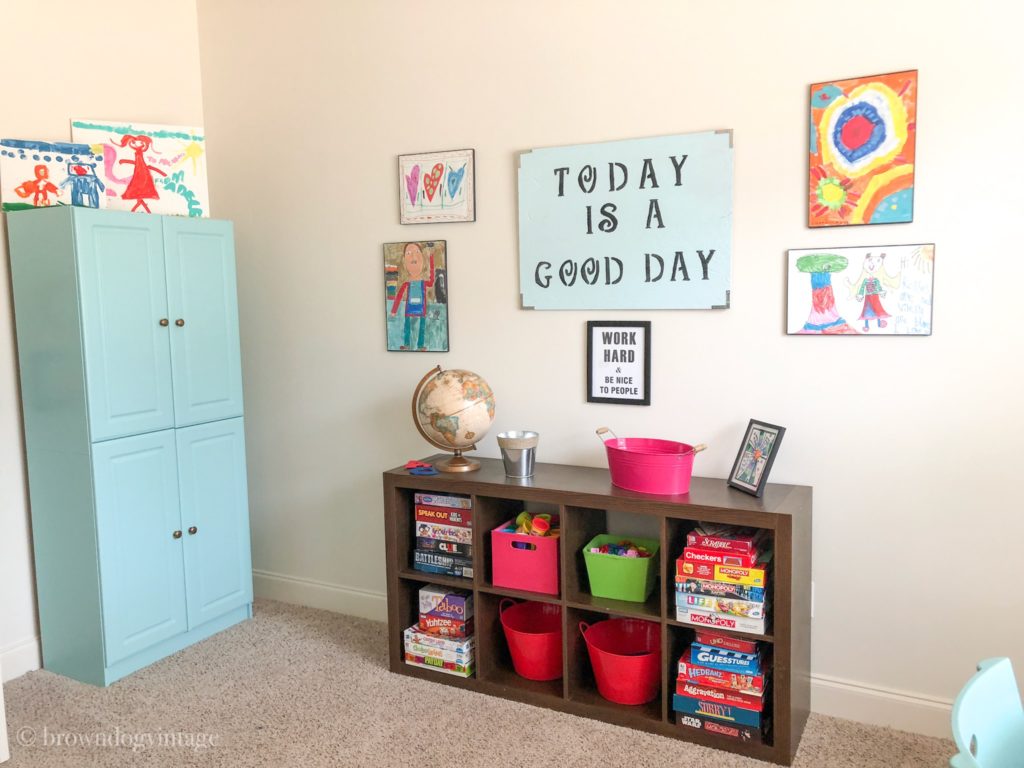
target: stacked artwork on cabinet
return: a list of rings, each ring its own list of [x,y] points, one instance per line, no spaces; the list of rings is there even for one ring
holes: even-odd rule
[[[72,137],[75,142],[89,145],[94,155],[102,156],[101,178],[106,187],[107,207],[111,209],[199,217],[210,216],[205,151],[205,140],[202,128],[112,121],[72,120]]]

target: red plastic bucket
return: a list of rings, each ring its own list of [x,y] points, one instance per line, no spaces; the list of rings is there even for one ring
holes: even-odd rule
[[[579,626],[586,642],[599,693],[605,698],[613,702],[629,705],[637,705],[647,703],[658,696],[661,672],[661,654],[660,625],[652,622],[630,619],[609,619],[590,625],[581,621]]]
[[[625,489],[645,493],[664,495],[682,495],[688,493],[692,474],[694,455],[704,449],[703,445],[694,446],[676,441],[644,438],[614,438],[606,439],[602,436],[610,431],[602,427],[598,432],[606,449],[612,484]]]
[[[516,673],[529,680],[542,681],[562,678],[562,639],[561,606],[531,601],[517,603],[505,597],[499,607],[501,621]]]

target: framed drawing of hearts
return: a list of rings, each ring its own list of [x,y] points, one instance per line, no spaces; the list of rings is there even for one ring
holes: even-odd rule
[[[463,149],[437,152],[399,155],[399,168],[400,224],[464,222],[475,221],[474,149]]]

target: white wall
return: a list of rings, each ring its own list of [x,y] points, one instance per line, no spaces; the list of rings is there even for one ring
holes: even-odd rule
[[[1019,220],[1021,77],[1017,39],[1003,2],[864,2],[833,18],[819,2],[521,2],[262,3],[199,0],[205,114],[219,214],[237,221],[255,566],[261,593],[382,617],[384,581],[380,471],[430,451],[409,423],[408,399],[421,374],[437,363],[481,372],[498,394],[497,424],[480,452],[495,457],[497,428],[538,428],[543,461],[605,465],[593,428],[606,423],[622,433],[710,442],[697,464],[702,475],[725,476],[749,416],[789,427],[772,480],[813,485],[816,606],[813,639],[816,709],[946,734],[949,701],[982,657],[1008,654],[1024,670],[1018,571],[1022,518],[1014,471],[1022,432]],[[535,312],[518,309],[515,154],[528,148],[713,129],[735,129],[735,230],[732,308],[725,312]],[[808,86],[815,81],[909,69],[921,70],[915,223],[810,231],[805,224]],[[829,339],[784,336],[786,248],[937,242],[934,333],[931,338]],[[385,353],[380,245],[388,240],[447,238],[452,296],[450,355]],[[649,409],[584,403],[584,323],[589,318],[653,320],[653,405]],[[478,221],[474,224],[399,226],[396,154],[464,147],[477,149]]]
[[[6,138],[70,141],[70,118],[101,118],[189,124],[202,124],[202,105],[195,0],[170,0],[156,4],[116,5],[55,0],[45,3],[4,2],[0,16],[0,69],[5,73],[0,111],[0,135]],[[0,651],[6,680],[40,666],[18,381],[5,222],[0,227],[0,318],[4,319],[0,333]]]

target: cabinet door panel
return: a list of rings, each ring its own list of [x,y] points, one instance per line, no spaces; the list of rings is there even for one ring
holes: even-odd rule
[[[99,443],[93,446],[97,525],[106,666],[111,665],[161,641],[186,631],[187,623],[183,539],[173,537],[173,532],[181,529],[174,429]]]
[[[234,608],[252,602],[252,577],[243,420],[238,418],[176,430],[182,519],[185,531],[185,561],[189,627],[193,628]]]
[[[74,215],[82,311],[83,345],[85,356],[91,439],[96,441],[174,427],[168,328],[159,324],[168,315],[161,219],[137,214],[76,210]]]
[[[243,414],[235,266],[231,224],[225,221],[168,218],[163,221],[169,304],[172,324],[171,335],[176,425],[180,427],[239,416]]]

